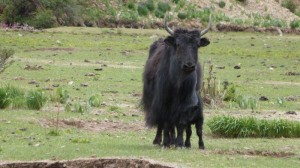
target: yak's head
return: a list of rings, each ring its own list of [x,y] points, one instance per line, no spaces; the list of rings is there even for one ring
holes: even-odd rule
[[[209,23],[207,28],[201,31],[195,30],[191,31],[184,29],[177,29],[174,31],[168,27],[166,20],[167,15],[166,13],[164,20],[164,22],[165,28],[170,35],[164,40],[167,45],[171,47],[173,47],[175,55],[174,53],[172,56],[174,60],[175,58],[180,66],[181,70],[187,73],[193,72],[195,70],[198,60],[198,50],[200,47],[204,47],[208,45],[210,43],[208,39],[203,37],[202,36],[208,32],[211,27],[211,16],[209,19]]]

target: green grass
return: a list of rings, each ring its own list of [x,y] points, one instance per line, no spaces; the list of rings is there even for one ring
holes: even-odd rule
[[[28,92],[25,97],[26,97],[26,103],[28,108],[34,110],[40,110],[45,104],[47,100],[47,98],[45,94],[42,90],[32,90]]]
[[[38,32],[8,31],[0,31],[1,40],[0,45],[15,50],[14,58],[15,62],[0,74],[0,86],[8,85],[18,87],[25,91],[37,89],[35,85],[27,84],[34,79],[39,83],[39,89],[44,91],[46,95],[56,94],[56,88],[52,85],[58,85],[67,91],[69,96],[66,104],[61,104],[48,100],[41,110],[7,109],[0,109],[0,160],[36,160],[56,158],[61,159],[71,159],[90,156],[105,157],[115,156],[152,158],[159,161],[172,162],[184,167],[247,167],[286,167],[286,162],[291,167],[298,167],[299,159],[295,156],[288,158],[281,158],[257,156],[218,154],[213,151],[220,150],[228,151],[233,150],[243,151],[252,150],[277,152],[288,151],[296,154],[300,152],[298,138],[244,138],[240,139],[224,138],[216,138],[212,136],[206,121],[204,127],[204,141],[206,145],[206,151],[198,151],[197,146],[197,136],[193,129],[192,149],[163,149],[151,145],[156,130],[143,128],[143,114],[140,110],[139,106],[142,90],[142,74],[150,45],[156,38],[168,36],[164,30],[111,29],[63,27]],[[257,101],[261,95],[268,97],[269,101],[259,103],[259,107],[254,110],[262,115],[267,111],[275,111],[285,116],[284,111],[300,111],[300,100],[284,102],[281,106],[278,102],[278,98],[284,98],[297,95],[300,79],[296,76],[286,76],[286,72],[300,72],[299,62],[300,48],[300,37],[292,35],[285,35],[281,37],[269,34],[253,33],[210,33],[206,35],[211,41],[210,46],[199,49],[199,59],[201,63],[211,61],[215,66],[225,66],[225,70],[214,68],[217,86],[225,80],[235,85],[235,95],[253,96]],[[117,124],[112,130],[90,131],[70,125],[60,125],[56,128],[55,123],[58,111],[60,121],[73,119],[88,123],[121,124],[120,128]],[[98,94],[101,99],[101,107],[89,107],[87,112],[73,113],[75,104],[86,105],[91,97]],[[207,122],[211,117],[209,113],[217,113],[228,110],[229,102],[216,109],[205,108],[204,113]],[[241,115],[245,112],[252,112],[249,108],[242,111],[240,107],[236,106],[229,110],[237,112]],[[23,69],[28,65],[40,65],[44,68],[40,70],[27,70]],[[204,66],[204,78],[207,78],[208,67]],[[237,70],[233,67],[241,62],[241,69]],[[45,120],[53,124],[44,126]],[[69,111],[64,109],[70,102]],[[96,76],[85,76],[93,72]],[[87,87],[80,86],[86,82]],[[43,90],[47,87],[54,90]],[[98,125],[94,128],[103,128]],[[135,130],[136,126],[142,129]],[[252,113],[255,118],[257,113]],[[82,143],[75,143],[71,140],[76,141]]]
[[[213,134],[223,137],[235,138],[244,137],[258,137],[275,138],[279,138],[283,137],[288,138],[300,138],[300,123],[295,121],[290,121],[281,119],[273,120],[260,120],[253,117],[238,118],[230,116],[217,116],[212,118],[208,121],[208,125]]]

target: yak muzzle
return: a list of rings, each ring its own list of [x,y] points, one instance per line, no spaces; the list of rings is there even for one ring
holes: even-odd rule
[[[194,66],[196,65],[190,62],[185,64],[184,63],[182,70],[186,72],[190,72],[194,71],[196,66]]]

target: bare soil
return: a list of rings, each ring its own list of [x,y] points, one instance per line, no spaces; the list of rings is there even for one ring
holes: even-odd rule
[[[122,158],[91,158],[89,159],[78,159],[74,160],[58,161],[45,161],[19,162],[1,163],[0,161],[0,168],[14,168],[18,167],[35,168],[86,168],[107,168],[124,167],[145,168],[171,168],[176,167],[178,166],[164,163],[160,163],[152,160],[144,159]]]
[[[289,152],[280,151],[282,152],[267,151],[251,150],[213,150],[215,151],[210,151],[215,154],[220,154],[225,155],[223,154],[230,155],[239,155],[256,156],[263,156],[270,157],[281,158],[292,157],[296,155],[295,153]]]
[[[61,128],[74,127],[85,130],[90,131],[97,132],[110,131],[108,132],[127,131],[139,131],[147,129],[144,125],[144,123],[142,122],[137,122],[139,121],[127,123],[120,121],[113,121],[106,119],[103,121],[93,120],[89,120],[69,119],[64,119],[60,120],[52,119],[54,120],[45,119],[41,119],[43,120],[39,120],[40,125],[44,127],[57,127]]]

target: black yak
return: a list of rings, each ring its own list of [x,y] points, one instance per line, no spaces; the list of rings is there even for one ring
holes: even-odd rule
[[[165,14],[164,22],[166,31],[171,35],[166,38],[157,40],[151,45],[148,58],[143,75],[143,89],[142,104],[144,108],[146,125],[150,127],[157,126],[157,132],[153,144],[160,144],[162,139],[162,131],[163,133],[163,146],[167,147],[174,142],[178,147],[183,147],[183,131],[186,130],[186,140],[184,145],[187,147],[191,147],[190,138],[192,133],[191,124],[195,124],[199,141],[199,148],[204,150],[204,144],[202,138],[203,112],[203,106],[202,99],[199,94],[201,86],[201,67],[198,61],[198,48],[207,46],[210,43],[208,39],[201,37],[208,32],[211,26],[211,20],[209,17],[209,25],[206,29],[201,31],[195,30],[190,31],[185,29],[177,29],[174,31],[167,26]],[[175,141],[175,126],[177,130],[177,137]]]

